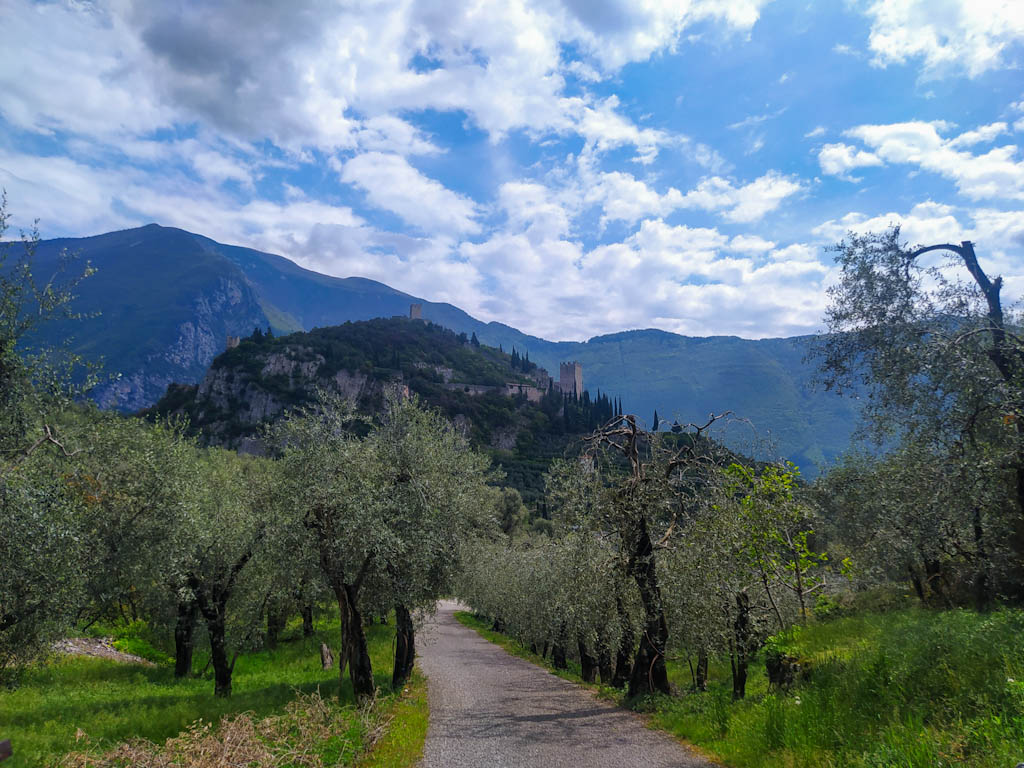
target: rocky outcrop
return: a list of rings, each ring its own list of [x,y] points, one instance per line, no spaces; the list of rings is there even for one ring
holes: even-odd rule
[[[93,390],[93,397],[102,407],[128,411],[137,411],[156,403],[172,382],[194,383],[199,380],[215,357],[223,351],[227,336],[247,336],[256,328],[266,327],[268,322],[252,288],[241,278],[220,277],[206,290],[193,299],[190,319],[179,323],[162,351],[146,356],[141,366],[103,382]]]
[[[265,451],[259,436],[260,425],[273,421],[288,409],[312,400],[319,388],[364,405],[379,400],[388,388],[397,387],[408,397],[409,389],[401,380],[385,381],[371,377],[360,371],[325,371],[325,358],[306,347],[288,344],[259,352],[252,351],[243,357],[226,357],[213,364],[196,388],[193,396],[183,398],[180,412],[187,412],[196,425],[201,425],[209,442],[236,448],[242,452],[259,454]]]

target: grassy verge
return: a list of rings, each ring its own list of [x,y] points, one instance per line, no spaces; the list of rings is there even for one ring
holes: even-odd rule
[[[426,679],[416,670],[401,696],[395,702],[389,713],[391,718],[386,732],[367,754],[357,763],[362,768],[405,768],[418,764],[422,756],[429,720]]]
[[[27,672],[19,689],[0,692],[0,736],[11,739],[16,754],[2,768],[33,768],[54,763],[71,750],[82,747],[86,738],[90,751],[98,752],[139,737],[159,744],[190,728],[198,719],[207,724],[220,722],[222,717],[243,713],[257,720],[280,714],[301,695],[318,694],[338,709],[355,701],[349,680],[339,687],[337,669],[322,671],[319,654],[320,642],[337,643],[337,621],[320,623],[315,637],[295,639],[281,644],[277,649],[239,655],[233,678],[233,695],[227,699],[215,698],[212,679],[174,680],[172,667],[165,664],[149,667],[83,657],[64,657]],[[393,627],[373,625],[366,630],[377,685],[383,692],[390,689]],[[356,742],[362,738],[358,710],[349,707],[346,721]],[[196,666],[201,668],[206,660],[197,656]]]
[[[1024,761],[1024,611],[1000,611],[986,616],[964,611],[905,610],[852,616],[796,629],[779,639],[779,644],[808,670],[807,677],[786,693],[770,692],[762,660],[751,666],[747,700],[732,703],[728,661],[712,664],[710,689],[706,692],[633,703],[650,714],[651,724],[695,744],[735,768],[809,768],[815,766],[931,768],[956,765],[1001,768]],[[670,662],[669,677],[680,690],[688,690],[691,678],[687,662]],[[456,617],[491,640],[495,635],[486,624],[468,615]],[[505,636],[499,644],[530,661],[539,661]]]

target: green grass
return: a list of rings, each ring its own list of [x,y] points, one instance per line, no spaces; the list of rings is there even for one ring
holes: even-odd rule
[[[650,715],[651,724],[696,745],[734,768],[841,766],[845,768],[896,766],[907,768],[965,765],[981,768],[1005,768],[1024,761],[1024,611],[1000,611],[986,616],[967,611],[936,612],[913,609],[851,616],[792,630],[778,642],[810,668],[809,677],[786,693],[770,692],[761,659],[751,667],[746,700],[732,703],[728,660],[712,663],[709,691],[672,698],[658,697],[637,704]],[[669,662],[669,679],[683,692],[691,686],[689,667],[684,659]],[[456,616],[465,624],[479,631],[489,626],[469,615]],[[501,645],[515,652],[513,641],[501,637]],[[516,656],[538,660],[520,649]],[[480,632],[490,640],[496,634],[487,630]]]
[[[429,723],[429,713],[426,678],[416,670],[407,684],[401,697],[397,698],[389,714],[392,719],[385,734],[359,763],[360,768],[404,768],[417,765],[422,757],[425,740]]]
[[[15,754],[2,768],[38,768],[75,748],[78,729],[88,735],[90,747],[103,748],[138,736],[158,743],[181,732],[198,719],[217,723],[223,715],[247,711],[262,716],[281,711],[300,692],[319,691],[325,698],[339,696],[338,669],[321,670],[319,651],[321,641],[337,646],[337,621],[319,624],[316,636],[282,643],[277,649],[239,655],[235,668],[232,695],[228,700],[215,698],[212,679],[175,680],[171,666],[148,667],[83,657],[64,657],[26,672],[18,689],[0,692],[0,738],[11,738]],[[383,691],[390,691],[393,626],[372,625],[366,628],[376,684]],[[355,699],[348,678],[340,690],[340,701],[347,704]],[[207,659],[197,654],[195,668],[201,668]]]

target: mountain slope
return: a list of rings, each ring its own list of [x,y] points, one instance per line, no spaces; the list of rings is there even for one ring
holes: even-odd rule
[[[214,356],[224,349],[226,335],[249,335],[255,326],[265,327],[269,320],[252,285],[233,262],[203,250],[191,234],[154,225],[88,238],[41,241],[36,252],[35,271],[40,279],[56,272],[64,248],[81,259],[70,267],[71,274],[87,260],[98,271],[80,284],[72,309],[87,316],[80,320],[62,320],[46,325],[35,340],[55,346],[69,339],[72,350],[95,362],[103,360],[105,376],[120,374],[119,380],[103,382],[94,395],[103,406],[135,411],[156,401],[172,381],[193,381],[202,376]]]
[[[857,403],[814,389],[814,369],[803,361],[808,338],[748,340],[731,337],[692,338],[655,330],[626,331],[581,342],[553,342],[528,335],[501,323],[483,323],[451,304],[428,302],[366,278],[335,278],[304,269],[284,257],[221,243],[177,229],[153,225],[89,238],[43,241],[38,253],[52,262],[62,246],[80,253],[100,270],[82,284],[76,309],[101,312],[100,317],[47,329],[47,341],[58,341],[70,332],[77,341],[72,346],[87,356],[105,355],[108,370],[122,372],[122,380],[101,388],[100,401],[129,411],[154,403],[170,381],[197,383],[214,356],[224,348],[225,334],[247,336],[254,326],[272,326],[277,334],[381,317],[407,316],[411,302],[423,304],[423,318],[458,332],[475,333],[482,343],[517,350],[557,376],[559,361],[580,360],[586,389],[620,394],[627,409],[650,421],[656,409],[661,418],[686,422],[704,420],[710,412],[730,411],[750,421],[751,428],[734,427],[730,437],[744,450],[785,456],[809,468],[831,458],[846,448],[857,417]],[[767,439],[773,442],[773,450],[753,445]]]

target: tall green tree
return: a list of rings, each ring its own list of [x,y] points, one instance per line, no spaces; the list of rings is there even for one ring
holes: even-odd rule
[[[382,523],[381,495],[377,486],[380,477],[373,470],[373,455],[368,444],[353,433],[352,428],[365,420],[357,418],[352,403],[324,392],[316,405],[292,413],[274,429],[274,439],[281,453],[281,467],[298,515],[296,523],[305,534],[295,535],[305,548],[317,553],[321,573],[337,602],[341,621],[341,646],[339,660],[339,676],[342,681],[347,666],[356,697],[365,698],[374,694],[373,674],[364,629],[360,600],[364,587],[378,565],[377,554],[389,546],[387,528]]]
[[[274,547],[280,540],[281,514],[277,501],[280,497],[276,465],[269,460],[242,456],[219,449],[207,449],[199,462],[200,480],[188,522],[182,527],[177,565],[186,589],[203,619],[208,632],[216,695],[225,697],[231,695],[234,660],[229,661],[231,632],[235,635],[235,646],[253,642],[270,589],[266,568],[259,568],[260,561],[271,556]],[[286,554],[278,551],[277,561]]]
[[[411,675],[415,654],[415,627],[412,613],[417,609],[430,609],[440,596],[451,590],[453,577],[459,566],[463,540],[483,523],[481,518],[494,492],[487,486],[489,459],[471,449],[465,437],[437,412],[425,408],[415,399],[392,395],[388,398],[383,414],[369,439],[372,455],[373,487],[379,495],[380,520],[377,524],[385,536],[373,564],[387,584],[396,616],[396,645],[392,684],[397,688]]]

